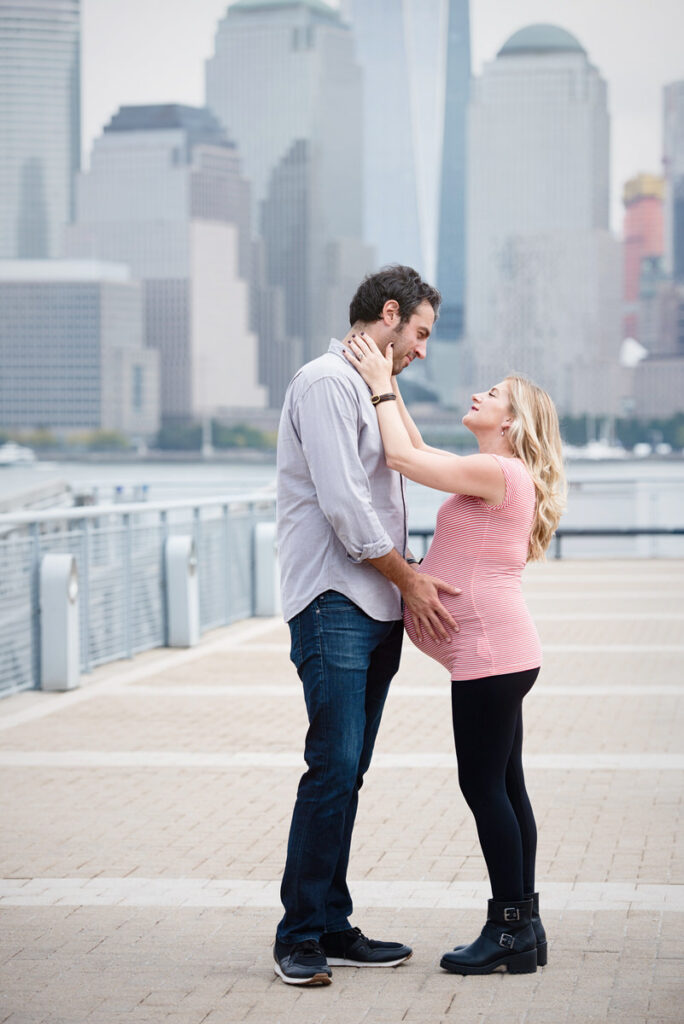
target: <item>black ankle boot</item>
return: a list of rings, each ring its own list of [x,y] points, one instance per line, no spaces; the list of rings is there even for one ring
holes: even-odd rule
[[[531,918],[531,923],[535,934],[537,945],[537,962],[538,966],[546,966],[548,958],[547,951],[547,942],[545,930],[541,921],[539,911],[539,892],[525,894],[525,900],[530,899],[533,901]]]
[[[488,974],[503,966],[511,973],[534,973],[537,968],[537,944],[535,934],[531,924],[532,899],[521,901],[501,901],[489,900],[487,921],[480,935],[473,943],[444,954],[439,965],[447,971],[465,975]]]

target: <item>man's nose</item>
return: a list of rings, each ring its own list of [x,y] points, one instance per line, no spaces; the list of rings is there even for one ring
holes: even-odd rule
[[[417,358],[422,359],[426,358],[426,341],[419,341],[414,348],[414,353]]]

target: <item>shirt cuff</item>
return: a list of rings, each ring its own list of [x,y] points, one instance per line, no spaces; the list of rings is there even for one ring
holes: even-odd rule
[[[358,564],[368,559],[381,557],[389,553],[395,547],[389,536],[386,534],[377,541],[367,544],[363,546],[359,557],[355,557],[348,552],[346,557],[355,564]]]

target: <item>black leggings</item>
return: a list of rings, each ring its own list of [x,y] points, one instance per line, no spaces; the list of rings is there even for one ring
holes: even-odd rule
[[[494,899],[516,901],[533,892],[537,835],[535,820],[525,785],[522,764],[522,700],[536,680],[540,668],[464,681],[452,681],[452,714],[460,788],[475,818],[480,842],[487,866]]]

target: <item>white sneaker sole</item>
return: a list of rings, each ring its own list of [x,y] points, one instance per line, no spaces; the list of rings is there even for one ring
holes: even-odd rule
[[[376,962],[358,961],[343,958],[339,958],[327,956],[326,958],[329,966],[347,966],[361,968],[384,968],[397,966],[407,961],[412,956],[412,952],[410,954],[391,961]]]
[[[332,981],[332,977],[323,972],[318,973],[308,978],[303,978],[299,979],[290,977],[284,974],[277,961],[274,965],[274,971],[281,979],[286,984],[293,985],[306,986],[319,984],[322,985],[329,985]]]

